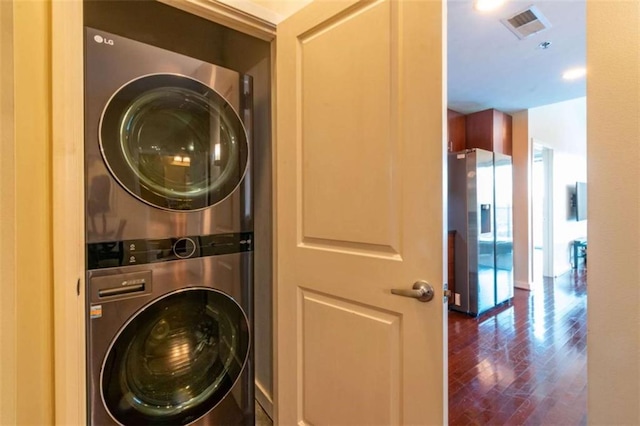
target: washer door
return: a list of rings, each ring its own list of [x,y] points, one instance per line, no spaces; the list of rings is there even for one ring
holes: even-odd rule
[[[156,74],[142,77],[130,82],[117,91],[108,102],[100,122],[100,147],[107,166],[116,179],[126,190],[139,199],[158,208],[181,211],[200,210],[216,204],[228,197],[242,181],[248,164],[248,148],[246,132],[236,112],[217,92],[199,81],[183,76],[167,74]]]
[[[248,358],[250,337],[247,319],[239,305],[227,295],[216,290],[200,287],[184,289],[170,294],[148,305],[130,320],[120,331],[110,347],[101,372],[101,389],[103,401],[111,416],[121,424],[143,424],[148,425],[186,424],[194,421],[213,409],[231,390],[241,373]]]

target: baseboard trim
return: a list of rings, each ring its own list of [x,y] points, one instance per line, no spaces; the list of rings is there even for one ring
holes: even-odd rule
[[[515,288],[526,290],[531,290],[532,287],[530,282],[519,281],[515,281]]]
[[[255,384],[255,397],[257,401],[261,406],[267,415],[273,420],[273,403],[272,396],[260,383],[256,381]]]

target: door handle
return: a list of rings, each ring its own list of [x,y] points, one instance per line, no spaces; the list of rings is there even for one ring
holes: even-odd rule
[[[396,295],[415,298],[422,302],[427,302],[433,299],[434,293],[433,287],[429,283],[421,280],[414,283],[412,289],[391,289],[391,293]]]

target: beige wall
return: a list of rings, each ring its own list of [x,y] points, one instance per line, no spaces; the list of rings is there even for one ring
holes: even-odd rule
[[[640,4],[637,0],[615,1],[587,0],[587,45],[588,71],[587,100],[589,208],[588,232],[589,236],[588,309],[588,388],[589,424],[640,425],[640,115]]]
[[[273,24],[278,24],[313,0],[215,0],[221,3]],[[174,0],[159,0],[169,4],[178,3]]]
[[[286,18],[299,10],[307,4],[311,2],[311,0],[252,0],[253,2],[258,4],[277,13],[282,19],[286,19]]]
[[[513,168],[513,181],[514,259],[514,278],[516,288],[530,289],[532,284],[531,245],[531,211],[530,207],[531,191],[531,150],[529,132],[529,114],[526,110],[513,114],[513,131],[512,146]]]
[[[53,351],[51,199],[50,14],[50,4],[46,1],[19,1],[10,6],[2,2],[2,108],[3,120],[2,145],[3,155],[8,149],[14,158],[3,158],[2,179],[13,173],[14,180],[2,180],[2,195],[14,193],[16,198],[9,197],[9,204],[2,209],[3,233],[2,250],[15,253],[15,263],[2,265],[3,273],[15,271],[15,279],[2,280],[2,358],[5,365],[5,355],[9,361],[7,367],[15,369],[6,382],[4,365],[0,399],[10,401],[7,406],[2,405],[1,419],[21,425],[44,425],[53,423]],[[13,138],[5,133],[5,123],[12,123]],[[4,78],[11,74],[13,68],[13,84]],[[14,108],[4,108],[12,100]],[[12,25],[13,34],[5,33]],[[16,168],[12,171],[7,169],[5,165]],[[12,55],[7,54],[7,48],[12,49]],[[13,234],[16,241],[10,241]]]
[[[0,250],[3,254],[0,258],[0,425],[11,425],[16,423],[16,363],[15,260],[15,193],[14,189],[15,173],[14,157],[15,153],[14,135],[13,76],[13,3],[4,0],[0,5]]]

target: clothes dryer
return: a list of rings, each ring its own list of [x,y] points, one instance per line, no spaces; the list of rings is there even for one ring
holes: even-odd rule
[[[85,53],[85,141],[86,235],[88,243],[157,238],[190,235],[207,235],[253,231],[250,169],[252,105],[251,77],[209,63],[102,31],[86,28]]]

